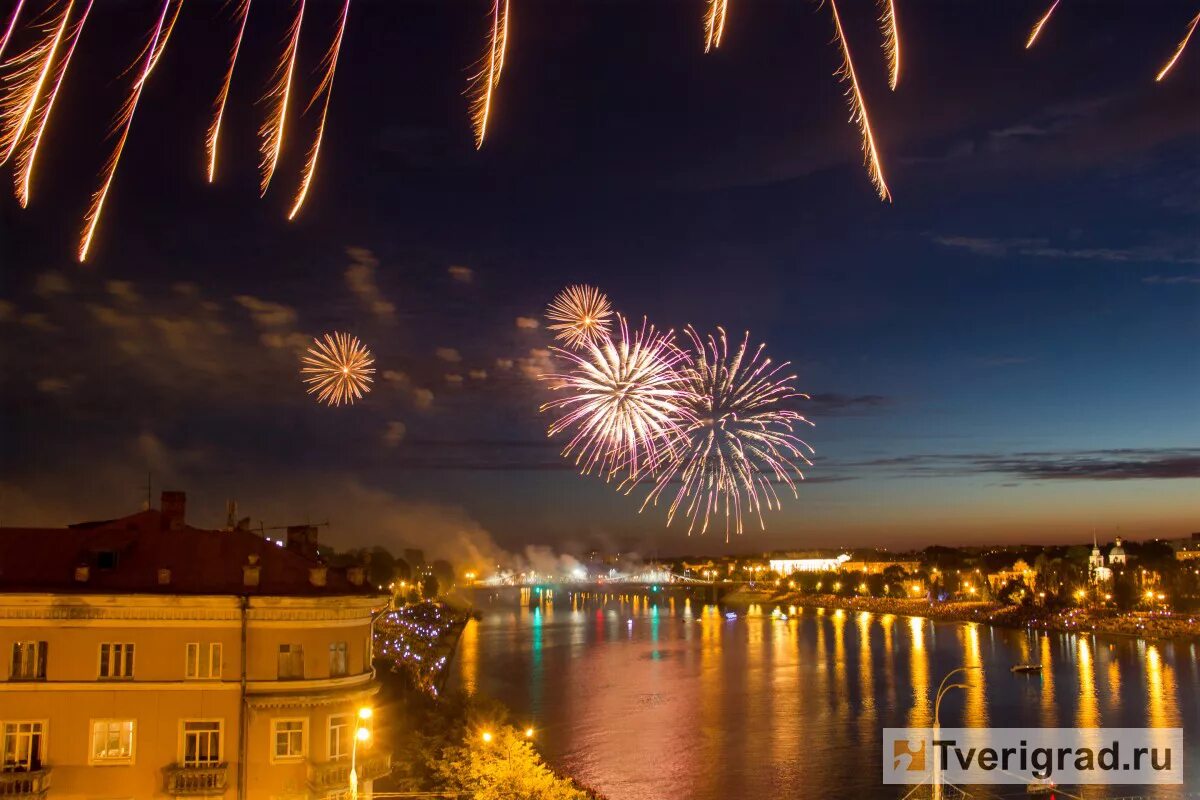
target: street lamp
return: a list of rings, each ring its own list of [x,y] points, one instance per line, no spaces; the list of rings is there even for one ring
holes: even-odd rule
[[[350,794],[351,800],[357,800],[358,795],[357,750],[359,742],[367,743],[371,736],[371,730],[364,724],[372,718],[373,713],[371,707],[361,707],[357,713],[358,721],[352,743],[352,755],[350,775]]]
[[[961,683],[948,683],[953,675],[960,673],[965,673],[970,670],[980,670],[980,665],[959,667],[946,674],[942,680],[936,695],[933,727],[936,740],[940,726],[940,704],[944,696],[952,689],[970,689],[969,684]],[[941,782],[938,766],[940,762],[935,756],[934,761],[932,786],[935,800],[941,800]]]

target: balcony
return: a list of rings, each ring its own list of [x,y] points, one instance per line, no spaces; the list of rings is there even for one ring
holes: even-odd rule
[[[217,796],[225,794],[228,776],[227,763],[211,766],[192,766],[172,765],[166,769],[166,792],[172,796],[185,797]]]
[[[318,764],[310,763],[308,773],[308,784],[311,791],[317,793],[344,790],[349,787],[350,758]],[[391,772],[391,754],[387,752],[370,752],[358,756],[356,763],[359,783],[384,777]]]
[[[50,787],[50,769],[45,767],[37,770],[28,771],[0,772],[0,798],[11,798],[19,800],[40,800],[45,797]]]

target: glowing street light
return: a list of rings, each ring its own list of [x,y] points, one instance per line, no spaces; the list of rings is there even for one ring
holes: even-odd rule
[[[525,738],[529,739],[533,738],[534,734],[534,729],[531,727],[525,729],[524,734],[525,734]]]
[[[351,800],[357,800],[358,796],[357,749],[360,742],[366,745],[371,738],[371,730],[363,724],[373,716],[372,708],[364,706],[358,709],[357,716],[361,722],[356,729],[352,743],[352,757],[350,775],[349,774]]]
[[[489,743],[492,741],[493,737],[492,733],[488,731],[484,731],[481,736],[482,741],[485,743]]]

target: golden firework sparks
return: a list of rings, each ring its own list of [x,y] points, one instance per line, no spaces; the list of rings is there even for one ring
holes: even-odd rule
[[[879,22],[884,38],[884,52],[889,64],[889,87],[895,92],[900,77],[901,63],[901,48],[895,4],[895,0],[879,0],[880,12]]]
[[[55,57],[68,25],[68,21],[74,0],[68,0],[56,21],[44,29],[42,37],[29,50],[13,59],[14,63],[21,66],[13,74],[9,90],[0,103],[0,118],[4,129],[0,134],[0,145],[4,151],[0,164],[7,162],[16,149],[37,109],[42,90],[51,72]]]
[[[214,116],[206,135],[206,152],[208,160],[207,177],[209,183],[214,181],[217,159],[219,134],[235,68],[246,27],[251,0],[242,0],[237,13],[238,23],[238,31],[234,41],[224,79],[219,93],[214,105]]]
[[[161,55],[160,43],[164,33],[164,28],[171,5],[171,0],[165,0],[156,25],[140,58],[144,59],[143,67],[132,87],[130,94],[118,115],[115,127],[120,131],[116,145],[102,170],[101,186],[94,195],[87,212],[78,250],[78,261],[85,262],[101,217],[104,205],[126,143],[134,116],[145,86],[156,62],[156,55]]]
[[[326,71],[310,103],[309,108],[323,93],[323,101],[321,115],[313,144],[309,151],[303,170],[301,183],[288,216],[289,221],[294,219],[305,201],[315,173],[330,104],[333,82],[345,30],[351,0],[344,0],[336,34],[330,49],[327,53],[324,60]]]
[[[1060,0],[1055,0],[1042,17],[1037,21],[1032,30],[1025,46],[1027,50],[1032,47],[1055,10],[1059,4]]]
[[[347,333],[324,333],[323,340],[314,338],[314,345],[301,360],[303,365],[301,372],[309,394],[315,394],[318,401],[331,406],[351,405],[369,392],[371,387],[374,360],[370,352],[357,338]]]
[[[892,198],[884,177],[883,170],[870,123],[864,97],[861,90],[853,64],[849,47],[843,29],[835,0],[829,0],[836,36],[843,62],[834,75],[848,84],[846,94],[851,112],[850,121],[859,125],[862,141],[862,148],[864,159],[870,178],[881,200],[890,202]]]
[[[486,135],[492,107],[494,90],[498,86],[503,68],[507,45],[509,18],[509,0],[493,0],[492,13],[492,22],[489,47],[480,61],[480,70],[472,77],[469,92],[471,99],[470,105],[476,149],[481,148]]]
[[[1200,20],[1200,12],[1191,20],[1186,33],[1180,42],[1171,58],[1156,76],[1156,82],[1161,82],[1174,66],[1184,51],[1190,39],[1195,31]]]
[[[153,71],[157,65],[174,29],[185,0],[178,0],[178,4],[176,5],[168,23],[156,46],[150,62],[149,70]]]
[[[284,141],[287,114],[292,88],[292,80],[297,57],[300,32],[305,9],[305,0],[301,0],[287,36],[287,42],[279,63],[276,68],[273,82],[264,98],[271,106],[269,113],[259,131],[261,140],[260,149],[262,155],[261,166],[260,195],[265,195],[277,165]]]
[[[585,285],[574,285],[568,287],[558,294],[547,308],[546,317],[552,324],[548,326],[548,330],[556,332],[556,338],[572,349],[579,349],[594,341],[609,337],[612,310],[609,300],[598,288]]]
[[[2,57],[3,53],[6,48],[15,28],[25,0],[18,0],[13,10],[2,38],[0,38],[0,57]]]
[[[705,53],[709,52],[713,49],[720,47],[727,16],[729,0],[707,0],[707,8],[705,18]]]
[[[70,64],[75,49],[93,5],[94,0],[89,0],[81,17],[70,36],[70,43],[54,78],[52,87],[47,99],[39,111],[33,135],[25,137],[23,145],[19,147],[15,161],[14,192],[22,208],[27,207],[30,199],[32,181],[37,152],[51,115],[54,104]]]

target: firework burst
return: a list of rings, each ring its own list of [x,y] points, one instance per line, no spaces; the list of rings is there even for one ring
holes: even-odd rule
[[[1059,4],[1060,0],[1055,0],[1041,18],[1039,18],[1032,29],[1025,46],[1027,50],[1031,48],[1039,37],[1043,29],[1050,19]]]
[[[841,80],[847,83],[846,95],[850,109],[850,121],[858,125],[862,138],[862,147],[864,162],[871,180],[881,200],[890,202],[892,198],[884,177],[882,165],[877,149],[864,98],[857,78],[847,40],[844,33],[835,0],[828,0],[835,28],[835,36],[842,58],[842,64],[834,74]]]
[[[78,251],[78,259],[81,263],[86,260],[96,230],[100,220],[106,199],[126,144],[134,116],[146,83],[166,43],[164,29],[172,0],[165,0],[156,25],[142,54],[144,59],[143,68],[134,83],[129,96],[118,115],[116,127],[120,132],[114,149],[102,170],[101,186],[94,195],[86,215]]]
[[[66,32],[74,0],[69,0],[56,19],[42,30],[40,39],[25,52],[15,57],[12,62],[18,66],[9,80],[8,90],[0,104],[0,146],[4,151],[0,164],[7,162],[14,153],[37,109],[42,91],[51,73],[57,52]]]
[[[351,0],[344,0],[338,25],[333,42],[323,61],[326,71],[310,103],[309,107],[323,96],[322,110],[313,144],[309,151],[302,173],[301,183],[288,216],[289,220],[295,219],[308,194],[316,169],[330,104],[333,82],[346,26]]]
[[[492,21],[488,47],[479,63],[479,70],[471,79],[471,84],[469,88],[471,115],[474,132],[476,149],[481,148],[485,139],[492,108],[494,92],[499,83],[503,69],[507,48],[510,2],[506,0],[493,0],[491,16]]]
[[[889,67],[889,87],[895,92],[899,82],[901,65],[901,46],[895,4],[895,0],[879,0],[880,13],[879,22],[884,39],[884,53],[887,58]]]
[[[317,395],[317,400],[330,406],[351,405],[370,391],[374,370],[372,366],[374,360],[370,352],[358,339],[347,333],[324,334],[323,340],[314,339],[314,344],[301,359],[303,382],[308,385],[307,393]]]
[[[731,355],[724,329],[704,340],[690,326],[686,331],[694,346],[689,366],[682,370],[686,392],[681,402],[687,418],[668,447],[669,459],[641,508],[654,504],[670,484],[679,483],[668,510],[668,526],[680,511],[689,518],[689,536],[698,525],[700,534],[707,531],[712,515],[724,515],[726,538],[743,532],[743,513],[753,513],[763,528],[762,511],[781,508],[777,485],[783,485],[798,497],[795,481],[804,477],[800,465],[810,465],[811,447],[795,435],[797,425],[812,424],[797,412],[780,407],[790,398],[808,398],[790,385],[796,376],[782,374],[789,363],[774,365],[764,354],[764,344],[749,352],[749,332]]]
[[[88,0],[81,17],[70,36],[70,43],[55,76],[47,99],[37,114],[34,130],[31,136],[26,136],[18,149],[15,161],[14,192],[21,207],[25,208],[29,204],[33,175],[37,153],[44,133],[49,121],[55,101],[70,64],[77,44],[93,4],[93,0]]]
[[[1169,73],[1184,51],[1187,45],[1200,22],[1200,12],[1191,21],[1183,38],[1178,45],[1174,53],[1170,59],[1160,71],[1155,78],[1156,82],[1161,82],[1165,76]]]
[[[572,349],[577,350],[592,342],[606,339],[610,333],[610,318],[613,312],[608,299],[598,288],[586,285],[573,285],[560,292],[547,308],[546,317],[552,323],[547,329],[556,332],[556,338]]]
[[[214,115],[206,135],[205,145],[208,162],[207,173],[208,182],[213,182],[216,170],[219,136],[234,71],[241,48],[252,0],[243,0],[236,14],[238,31],[233,44],[223,82],[214,105]]]
[[[543,405],[541,410],[561,412],[548,429],[549,437],[573,429],[573,434],[561,455],[571,457],[584,475],[595,470],[609,481],[619,472],[628,472],[623,481],[637,482],[644,472],[653,472],[670,453],[670,443],[678,438],[682,424],[690,421],[680,404],[686,395],[677,367],[687,356],[673,344],[673,333],[660,333],[644,322],[641,330],[631,335],[625,319],[619,315],[617,336],[589,340],[580,353],[555,348],[556,353],[573,366],[568,373],[540,376],[565,395]]]
[[[705,16],[705,53],[709,52],[713,49],[720,47],[727,16],[729,0],[707,0],[707,8]]]
[[[263,99],[268,103],[270,110],[259,131],[261,160],[260,195],[265,195],[277,166],[284,142],[287,115],[291,97],[293,76],[297,59],[300,33],[305,10],[305,0],[299,0],[297,11],[289,30],[284,50],[276,67],[272,84]]]

